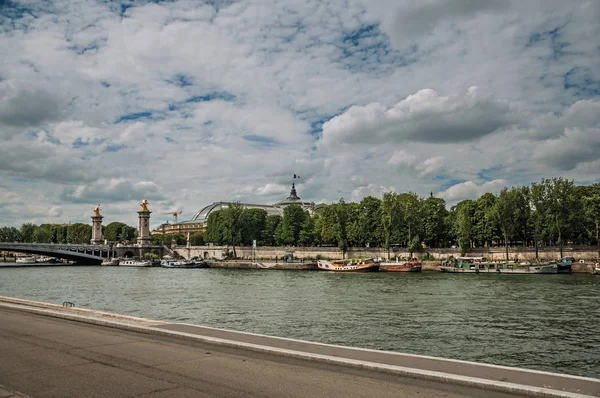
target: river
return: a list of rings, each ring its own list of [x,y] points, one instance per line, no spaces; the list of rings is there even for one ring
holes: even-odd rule
[[[56,266],[28,268],[0,268],[0,295],[58,303],[71,300],[77,306],[160,320],[182,322],[327,343],[461,359],[600,378],[600,278],[589,275],[522,275],[444,274],[436,272],[339,274],[322,272],[208,269],[182,269]]]

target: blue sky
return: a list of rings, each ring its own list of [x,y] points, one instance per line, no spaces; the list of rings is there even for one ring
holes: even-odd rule
[[[527,184],[542,177],[565,176],[583,184],[599,181],[600,173],[600,41],[600,3],[593,1],[460,1],[334,0],[327,2],[304,0],[192,1],[10,0],[0,3],[0,213],[2,224],[87,221],[99,202],[107,221],[122,220],[135,225],[137,205],[145,197],[156,214],[172,210],[183,210],[182,220],[213,201],[227,199],[270,204],[287,196],[293,173],[303,176],[297,190],[302,199],[330,203],[342,197],[349,201],[391,190],[440,195],[450,204],[510,185]],[[155,215],[153,225],[169,218]]]

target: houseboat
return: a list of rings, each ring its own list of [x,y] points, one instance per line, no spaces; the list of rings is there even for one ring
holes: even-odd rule
[[[379,271],[390,272],[421,272],[422,268],[422,263],[419,261],[406,261],[404,262],[384,262],[380,263]]]
[[[379,271],[380,263],[375,261],[375,259],[367,259],[363,261],[359,260],[348,260],[350,261],[338,260],[331,261],[323,260],[318,260],[318,268],[319,270],[335,272],[358,272]]]

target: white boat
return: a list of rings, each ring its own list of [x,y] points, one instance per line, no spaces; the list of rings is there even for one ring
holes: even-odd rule
[[[117,258],[107,258],[102,261],[101,265],[106,266],[117,266],[120,264],[120,260]]]
[[[36,258],[33,256],[24,256],[20,257],[16,257],[18,258],[14,261],[17,263],[22,264],[32,264],[36,263]]]
[[[46,264],[60,263],[61,261],[54,257],[50,257],[45,256],[35,259],[35,263]]]
[[[600,275],[600,263],[596,263],[593,271],[593,274],[598,275]]]
[[[151,265],[151,261],[145,261],[137,260],[125,259],[123,260],[119,260],[119,266],[134,267],[150,267]]]
[[[166,260],[162,260],[161,263],[161,267],[166,268],[196,268],[200,267],[193,261],[189,260],[179,260],[170,259]]]

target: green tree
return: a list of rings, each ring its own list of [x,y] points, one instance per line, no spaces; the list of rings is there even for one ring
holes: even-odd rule
[[[244,208],[242,204],[238,202],[230,202],[227,207],[223,210],[224,224],[226,230],[232,246],[233,254],[234,258],[237,258],[236,245],[241,242],[242,234],[242,228]]]
[[[49,224],[43,224],[36,228],[34,232],[33,239],[34,242],[43,243],[52,243],[53,235],[53,233]]]
[[[126,242],[129,243],[134,243],[137,237],[138,233],[137,234],[137,229],[134,227],[123,224],[121,228],[121,230],[120,237],[121,235],[121,240]]]
[[[409,192],[398,195],[398,198],[401,209],[402,216],[401,225],[403,230],[404,240],[408,248],[413,239],[413,236],[419,233],[420,226],[420,221],[422,220],[421,207],[421,198],[415,193]],[[412,258],[412,251],[411,253],[410,252]]]
[[[383,234],[384,246],[387,252],[387,257],[389,260],[390,254],[390,248],[392,233],[399,228],[401,217],[402,219],[401,207],[399,203],[398,196],[395,192],[385,192],[383,196],[381,204],[381,226]]]
[[[91,225],[79,223],[75,223],[69,225],[67,229],[67,239],[68,243],[77,244],[89,244],[91,237],[92,229]]]
[[[505,187],[501,191],[494,206],[494,216],[499,227],[502,233],[505,247],[506,259],[508,262],[509,258],[509,252],[508,250],[509,238],[514,235],[518,221],[517,218],[518,215],[517,210],[517,198],[519,194],[519,189],[514,187],[510,189]]]
[[[437,248],[442,247],[448,242],[448,234],[446,222],[448,215],[448,213],[444,199],[431,196],[422,202],[423,231],[423,242],[429,247]]]
[[[315,238],[315,218],[308,216],[304,221],[301,226],[298,242],[305,246],[310,246],[314,244]]]
[[[3,242],[22,242],[22,238],[20,230],[14,227],[1,227],[0,230],[0,241]]]
[[[35,236],[35,232],[37,228],[36,224],[30,223],[24,223],[20,228],[21,237],[23,242],[25,242],[29,243],[34,242]]]
[[[491,246],[493,240],[497,239],[497,224],[493,209],[497,199],[493,193],[485,193],[475,201],[475,204],[473,218],[474,222],[473,229],[473,239],[477,246]]]
[[[380,227],[379,227],[381,220],[381,200],[371,196],[367,196],[361,200],[358,207],[357,234],[357,240],[360,246],[367,245],[371,247],[376,247],[380,242]]]
[[[529,199],[532,210],[530,221],[531,229],[534,241],[536,256],[536,260],[539,260],[539,242],[549,235],[547,224],[549,209],[549,184],[545,181],[543,179],[541,183],[532,183],[529,193]]]
[[[190,244],[194,246],[199,246],[204,244],[205,243],[203,238],[203,234],[204,235],[202,231],[198,231],[200,232],[195,232],[191,234],[190,235]]]
[[[262,209],[244,209],[242,216],[242,243],[247,245],[251,244],[253,240],[261,241],[261,233],[265,228],[265,223],[267,215],[266,211]]]
[[[204,239],[208,242],[219,245],[222,245],[226,242],[230,240],[227,235],[228,235],[228,231],[226,230],[225,219],[225,214],[222,210],[210,212],[207,222],[207,227],[204,235]]]
[[[470,248],[473,240],[473,236],[474,222],[473,217],[475,209],[475,202],[471,200],[463,200],[451,208],[450,217],[453,221],[453,232],[457,242],[461,250],[461,254],[465,254],[466,250]]]
[[[339,250],[342,251],[343,258],[345,258],[345,254],[348,248],[348,238],[347,234],[348,220],[348,205],[344,201],[342,197],[335,207],[335,211],[337,224],[336,236]]]
[[[122,237],[123,227],[126,227],[126,224],[119,222],[112,222],[105,226],[103,233],[104,237],[107,241],[114,242],[118,242],[127,239]]]
[[[275,232],[278,226],[281,222],[282,218],[280,215],[268,215],[265,219],[265,226],[261,232],[261,239],[259,244],[266,246],[274,246],[276,243],[275,236]]]
[[[576,210],[580,207],[579,199],[575,194],[574,181],[560,178],[554,178],[550,181],[543,179],[543,183],[547,183],[549,187],[549,210],[552,220],[552,226],[553,230],[558,236],[557,240],[560,248],[560,256],[563,257],[563,244],[564,238],[563,233],[576,214]]]
[[[303,210],[301,206],[294,204],[285,207],[283,211],[283,216],[282,221],[278,227],[276,234],[276,240],[279,245],[295,245],[299,240],[300,232],[304,222],[309,216],[307,211]]]
[[[321,211],[319,223],[320,225],[320,230],[317,230],[317,234],[320,235],[320,241],[322,245],[329,245],[337,243],[336,236],[336,225],[337,221],[336,219],[335,204],[324,207]]]
[[[600,258],[600,239],[599,235],[600,223],[600,194],[592,194],[592,195],[584,197],[584,204],[585,214],[588,220],[594,223],[595,229],[595,235],[596,243],[598,247],[598,258]]]

